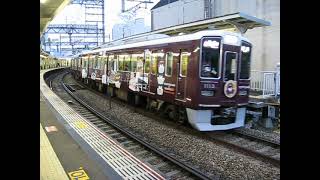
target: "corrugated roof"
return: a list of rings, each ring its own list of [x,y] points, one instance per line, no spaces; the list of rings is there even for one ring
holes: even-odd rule
[[[179,1],[177,0],[160,0],[151,10],[161,7],[174,2]]]

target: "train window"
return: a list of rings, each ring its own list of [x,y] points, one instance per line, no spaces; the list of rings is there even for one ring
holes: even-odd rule
[[[224,81],[232,80],[236,80],[236,71],[237,57],[237,53],[233,52],[225,52],[225,64]]]
[[[143,73],[143,56],[139,56],[141,57],[138,57],[137,62],[137,72]]]
[[[137,58],[139,57],[132,55],[131,58],[131,70],[132,72],[136,72],[137,64]]]
[[[83,68],[87,68],[87,64],[88,62],[87,61],[89,60],[85,59],[84,58],[84,62],[83,66],[84,64]]]
[[[89,63],[88,61],[89,65],[89,68],[92,68],[93,64],[93,58],[91,57],[89,57]]]
[[[107,67],[108,71],[112,71],[110,70],[114,71],[115,69],[114,65],[115,67],[114,63],[115,65],[114,56],[113,55],[109,55],[108,58],[108,62],[107,60],[108,64],[107,66],[109,67]]]
[[[157,74],[157,65],[158,57],[156,55],[152,55],[151,58],[151,67],[152,65],[151,69],[151,73],[153,74]]]
[[[97,63],[97,69],[100,69],[102,58],[101,56],[98,56]]]
[[[250,67],[251,61],[250,63],[251,57],[251,46],[247,43],[243,43],[241,47],[241,53],[240,70],[240,79],[249,79],[250,77]]]
[[[144,70],[145,68],[144,72],[146,73],[150,73],[150,54],[146,54],[145,59]]]
[[[94,67],[92,68],[97,69],[98,69],[98,60],[100,59],[99,56],[95,56],[94,61]]]
[[[172,72],[173,60],[173,54],[172,52],[168,52],[167,54],[166,52],[165,68],[166,66],[165,71],[165,75],[168,76],[172,76]]]
[[[118,63],[118,69],[119,71],[123,71],[124,68],[123,67],[124,56],[120,55],[118,57],[117,55]]]
[[[202,42],[202,51],[200,67],[201,73],[201,77],[210,78],[219,78],[220,70],[219,63],[220,55],[221,39],[217,38],[205,38]]]
[[[187,76],[187,69],[189,60],[191,53],[183,52],[181,54],[180,69],[180,76],[185,77]]]
[[[124,71],[130,71],[131,70],[130,57],[129,55],[125,55],[124,57],[123,68]]]

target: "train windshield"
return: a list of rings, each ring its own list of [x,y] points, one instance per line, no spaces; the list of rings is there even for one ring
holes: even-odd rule
[[[247,43],[243,42],[241,48],[241,56],[240,73],[240,79],[248,79],[250,78],[250,74],[251,54],[251,46]]]
[[[212,78],[218,78],[220,73],[220,69],[219,64],[220,55],[221,39],[219,38],[205,38],[202,43],[202,53],[200,66],[201,72],[201,77]]]

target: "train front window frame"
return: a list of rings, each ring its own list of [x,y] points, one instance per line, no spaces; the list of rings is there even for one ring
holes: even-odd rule
[[[222,44],[223,42],[221,37],[219,36],[212,36],[210,37],[203,37],[200,42],[200,51],[199,58],[200,56],[199,69],[199,74],[200,78],[205,79],[215,79],[217,80],[221,78],[221,68],[222,48]],[[215,53],[219,53],[214,57],[218,57],[213,60],[208,60],[204,59],[204,52],[209,51],[210,49],[211,53],[215,49]],[[215,67],[212,67],[212,64],[215,64]],[[205,43],[208,42],[210,43]]]
[[[252,52],[252,48],[251,44],[247,43],[249,42],[242,41],[240,55],[240,59],[239,57],[240,61],[239,74],[239,79],[242,80],[250,80],[251,74],[250,75],[251,71],[251,66]],[[247,71],[245,75],[247,75],[246,77],[248,78],[242,78],[243,68],[242,70],[243,66],[243,61],[244,63],[243,59],[245,59],[242,57],[246,57],[244,55],[244,53],[247,57],[248,55],[246,67]]]

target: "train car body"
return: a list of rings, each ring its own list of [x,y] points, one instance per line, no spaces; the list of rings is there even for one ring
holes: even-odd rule
[[[126,42],[95,50],[84,53],[71,61],[71,68],[77,78],[102,90],[106,89],[110,95],[112,95],[136,105],[144,104],[148,109],[152,108],[165,113],[172,119],[188,122],[191,126],[200,131],[226,130],[244,126],[246,107],[248,100],[250,80],[251,43],[240,34],[218,30],[207,30],[190,34],[136,42]]]

